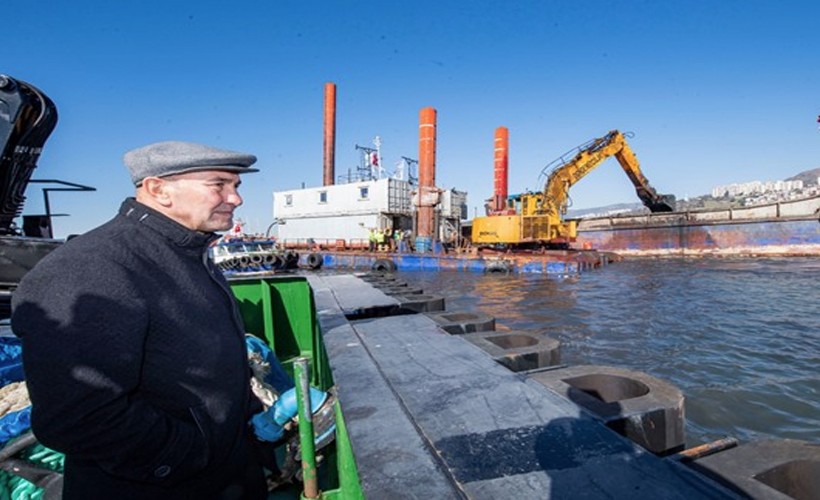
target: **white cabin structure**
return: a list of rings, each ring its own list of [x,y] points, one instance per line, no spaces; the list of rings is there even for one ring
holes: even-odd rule
[[[278,224],[276,231],[278,241],[287,246],[309,246],[313,244],[366,248],[370,229],[414,230],[415,210],[413,203],[413,194],[417,187],[408,181],[392,178],[381,178],[324,186],[277,192],[273,192],[273,215]],[[461,219],[466,218],[466,193],[454,190],[442,191],[437,212],[440,240],[446,241],[458,232]]]

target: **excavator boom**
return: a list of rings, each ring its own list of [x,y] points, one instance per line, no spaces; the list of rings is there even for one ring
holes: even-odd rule
[[[563,215],[566,211],[570,188],[609,157],[614,156],[634,186],[639,199],[653,212],[667,212],[674,211],[674,197],[669,195],[659,195],[642,173],[637,158],[621,132],[613,130],[603,137],[595,139],[584,145],[573,159],[552,171],[549,176],[544,189],[544,212],[556,215]]]

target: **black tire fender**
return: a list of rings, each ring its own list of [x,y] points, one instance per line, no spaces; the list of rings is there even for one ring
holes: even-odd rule
[[[282,256],[278,255],[273,255],[273,260],[271,264],[271,268],[275,270],[283,269],[285,266],[285,262]]]
[[[298,267],[299,255],[296,251],[288,250],[284,255],[284,259],[285,267],[289,269],[294,269]]]
[[[322,255],[315,253],[311,253],[306,257],[307,266],[311,269],[317,270],[321,268],[323,264],[323,259]]]
[[[485,273],[500,273],[509,274],[512,270],[512,263],[508,261],[502,260],[498,260],[496,261],[491,261],[487,263],[484,269]]]
[[[396,269],[396,265],[392,260],[388,259],[376,259],[371,266],[371,270],[378,272],[394,272]]]

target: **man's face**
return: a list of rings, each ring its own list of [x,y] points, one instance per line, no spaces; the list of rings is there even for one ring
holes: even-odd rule
[[[204,232],[224,231],[231,228],[233,224],[233,212],[243,201],[237,190],[241,182],[238,174],[229,172],[217,171],[199,171],[169,176],[162,179],[166,184],[170,201],[166,214],[189,229]]]

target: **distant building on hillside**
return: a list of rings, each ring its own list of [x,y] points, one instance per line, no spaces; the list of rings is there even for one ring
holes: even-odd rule
[[[803,181],[799,180],[793,181],[768,181],[767,182],[755,181],[744,183],[737,183],[724,186],[718,186],[712,189],[711,195],[715,198],[743,196],[762,194],[772,192],[786,192],[796,190],[803,189],[804,185]]]

